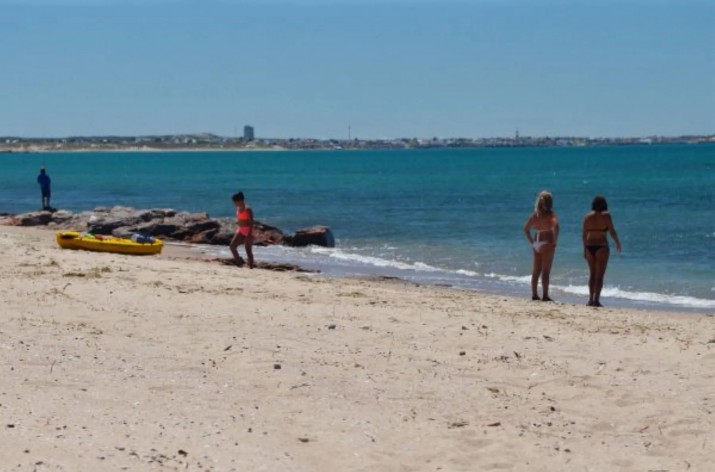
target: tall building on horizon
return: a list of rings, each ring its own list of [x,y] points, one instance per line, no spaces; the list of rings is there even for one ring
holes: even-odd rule
[[[244,140],[248,141],[252,141],[256,138],[255,137],[254,127],[253,127],[249,125],[245,125],[244,128],[243,136]]]

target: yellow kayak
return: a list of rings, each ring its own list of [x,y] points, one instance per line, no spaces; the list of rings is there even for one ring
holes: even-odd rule
[[[59,246],[66,249],[80,249],[92,251],[108,252],[125,254],[144,255],[158,254],[162,251],[163,245],[161,240],[153,238],[146,238],[147,242],[136,241],[129,239],[106,236],[87,234],[82,234],[76,231],[61,231],[56,234],[56,239]]]

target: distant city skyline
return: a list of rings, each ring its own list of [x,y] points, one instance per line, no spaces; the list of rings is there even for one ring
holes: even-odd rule
[[[386,138],[479,138],[505,136],[565,136],[602,137],[708,135],[715,133],[715,2],[662,0],[617,2],[488,0],[453,2],[390,0],[384,2],[297,0],[269,2],[230,0],[201,3],[166,0],[135,1],[125,0],[0,0],[0,46],[2,106],[0,110],[0,136],[47,137],[119,135],[128,136],[209,133],[232,137],[247,124],[255,128],[255,138],[379,139]]]

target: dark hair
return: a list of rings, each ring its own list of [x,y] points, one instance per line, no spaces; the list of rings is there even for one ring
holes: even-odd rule
[[[598,195],[593,199],[592,206],[592,210],[596,212],[600,213],[604,212],[608,210],[608,207],[606,199],[602,196]]]
[[[238,192],[233,195],[232,198],[233,201],[242,201],[244,200],[244,196],[243,192]]]

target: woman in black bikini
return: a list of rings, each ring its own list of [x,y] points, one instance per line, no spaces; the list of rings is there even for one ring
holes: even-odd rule
[[[531,282],[532,294],[532,300],[540,300],[537,289],[539,277],[541,278],[543,293],[541,300],[548,302],[552,301],[549,297],[549,279],[559,232],[558,218],[553,210],[553,198],[551,193],[543,190],[537,197],[534,210],[524,225],[523,229],[527,239],[532,248],[534,257]]]
[[[585,217],[583,223],[582,236],[584,247],[584,256],[588,264],[590,273],[589,280],[589,297],[588,306],[601,307],[600,296],[610,253],[607,237],[609,232],[615,243],[617,252],[621,253],[621,245],[610,215],[605,197],[596,196],[592,203],[592,210]]]

